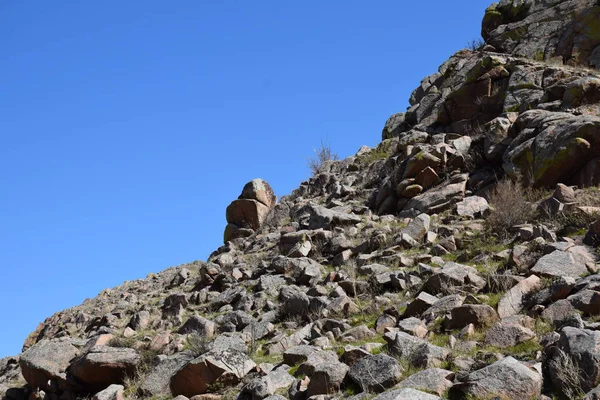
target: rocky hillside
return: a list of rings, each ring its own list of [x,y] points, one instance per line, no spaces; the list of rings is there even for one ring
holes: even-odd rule
[[[57,313],[44,321],[25,341],[22,355],[0,359],[0,395],[5,399],[93,399],[292,400],[348,398],[359,399],[600,399],[600,107],[600,9],[597,0],[503,0],[487,8],[481,28],[485,43],[479,48],[459,51],[421,82],[410,98],[410,109],[389,117],[377,148],[362,147],[354,157],[324,163],[317,174],[279,202],[266,181],[250,181],[226,210],[225,243],[207,259],[176,267],[104,291],[79,306]]]

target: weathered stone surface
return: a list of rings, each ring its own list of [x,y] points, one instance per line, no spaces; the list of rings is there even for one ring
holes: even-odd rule
[[[397,360],[389,356],[381,354],[366,356],[357,361],[349,370],[348,375],[351,379],[365,391],[379,393],[399,382],[403,371]]]
[[[264,376],[259,378],[256,378],[251,381],[242,388],[242,393],[249,394],[252,398],[252,400],[261,400],[273,395],[279,390],[286,389],[295,381],[294,377],[289,374],[285,369],[275,369]]]
[[[453,390],[457,390],[468,396],[479,399],[492,398],[496,396],[507,399],[521,400],[522,399],[535,399],[540,395],[542,383],[542,376],[538,372],[531,369],[521,363],[512,357],[509,356],[486,367],[469,374],[459,383],[454,385]]]
[[[570,364],[578,370],[574,371],[579,380],[580,386],[583,392],[588,392],[600,383],[600,332],[570,327],[565,327],[560,332],[560,337],[556,345],[556,349],[548,361],[549,373],[554,386],[561,389],[565,392],[565,388],[569,387],[569,382],[565,379],[568,375],[564,374],[563,369]],[[566,363],[560,359],[562,357],[568,358],[571,363]]]
[[[399,383],[397,387],[401,387],[411,388],[437,394],[441,396],[452,387],[455,374],[451,371],[438,368],[430,368],[413,374]]]
[[[113,384],[108,387],[100,392],[96,393],[92,398],[92,400],[124,400],[124,386],[115,384]]]
[[[373,400],[441,400],[441,397],[436,396],[422,391],[411,388],[402,388],[383,393],[374,397]]]
[[[486,283],[484,279],[479,276],[478,272],[474,268],[453,262],[446,262],[440,271],[433,274],[425,283],[423,289],[424,290],[430,293],[451,293],[459,289],[467,287],[473,287],[479,289],[484,287]]]
[[[117,384],[122,383],[126,376],[132,376],[141,359],[136,350],[129,348],[119,348],[101,345],[96,345],[89,350],[88,353],[71,364],[69,371],[79,382],[83,383],[86,387],[103,389],[111,384]]]
[[[79,351],[77,347],[73,346],[69,338],[60,338],[62,339],[42,340],[31,347],[23,353],[19,359],[22,374],[26,381],[34,388],[41,388],[48,391],[47,381],[55,379],[65,380],[66,376],[65,372],[72,359],[79,355]]]
[[[452,309],[450,320],[446,321],[447,328],[452,329],[461,329],[469,324],[472,324],[477,327],[488,327],[495,323],[499,319],[498,315],[494,309],[488,305],[484,304],[483,305],[475,304],[466,304]]]
[[[575,257],[570,253],[556,249],[555,251],[540,258],[531,270],[533,272],[545,276],[554,277],[552,276],[561,277],[565,276],[577,278],[586,273],[587,273],[587,269],[585,265],[575,259]]]
[[[194,355],[190,352],[185,351],[170,356],[160,361],[150,372],[144,379],[139,388],[140,392],[147,397],[171,395],[170,383],[172,376],[194,358]]]
[[[497,307],[499,318],[504,318],[509,316],[518,314],[522,311],[524,296],[539,289],[541,286],[541,279],[535,275],[532,275],[527,278],[522,280],[504,294],[500,300]]]
[[[464,199],[456,204],[457,210],[457,214],[460,216],[467,216],[473,218],[477,216],[482,216],[489,208],[488,202],[485,198],[478,196],[469,196]]]
[[[535,338],[536,336],[535,332],[531,329],[522,325],[520,317],[515,315],[515,316],[508,317],[498,322],[485,332],[485,341],[487,344],[501,348],[507,348]],[[531,320],[531,327],[533,324],[533,320]]]
[[[251,370],[255,367],[255,363],[244,353],[236,350],[226,350],[218,352],[209,352],[187,363],[184,367],[177,371],[171,379],[170,385],[173,395],[183,395],[189,397],[199,394],[206,393],[208,386],[218,379],[225,380],[230,384],[236,384]]]
[[[183,334],[188,334],[192,333],[197,335],[201,337],[210,338],[214,336],[216,331],[216,324],[213,322],[201,316],[197,315],[193,315],[184,323],[178,331],[178,333]]]
[[[270,211],[269,207],[256,200],[243,199],[234,200],[227,208],[226,213],[227,222],[241,228],[247,228],[255,230],[258,229]]]
[[[345,364],[336,361],[334,362],[323,362],[316,365],[310,376],[310,381],[308,385],[307,392],[308,397],[317,395],[332,394],[338,392],[350,367]]]
[[[271,208],[275,205],[276,201],[276,197],[271,187],[267,182],[262,179],[254,179],[245,185],[239,198],[244,199],[256,200],[263,204],[269,208]]]
[[[439,300],[438,298],[426,292],[422,291],[412,301],[407,307],[403,315],[406,317],[419,316],[426,310]]]
[[[540,110],[531,110],[521,114],[515,124],[517,128],[517,134],[504,156],[503,168],[510,176],[515,177],[520,173],[527,179],[525,183],[529,183],[536,187],[551,187],[561,182],[566,182],[590,161],[600,155],[600,117],[586,115],[576,116],[566,113],[559,113]],[[530,177],[525,176],[527,171],[531,171]],[[537,132],[535,136],[531,137],[531,131]]]

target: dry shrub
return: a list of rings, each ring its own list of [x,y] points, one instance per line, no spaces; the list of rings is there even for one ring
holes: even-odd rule
[[[308,159],[307,164],[313,175],[317,175],[325,162],[337,160],[339,159],[338,155],[332,152],[331,148],[327,142],[321,141],[320,148],[314,150],[315,156]]]
[[[531,221],[535,215],[535,209],[533,205],[529,200],[530,198],[529,189],[522,187],[520,184],[509,179],[505,179],[498,182],[490,196],[490,201],[491,211],[487,218],[487,222],[489,227],[492,231],[506,237],[509,229],[513,226],[526,223]]]

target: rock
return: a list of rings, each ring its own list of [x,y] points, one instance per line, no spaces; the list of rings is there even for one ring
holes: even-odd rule
[[[374,332],[365,325],[361,325],[347,330],[343,335],[343,340],[352,341],[361,341],[371,339],[376,336],[375,332]]]
[[[453,385],[454,376],[454,372],[448,370],[437,368],[430,368],[413,374],[399,383],[397,386],[401,388],[411,388],[437,394],[440,396],[444,395]]]
[[[502,320],[493,325],[490,329],[488,329],[485,335],[485,342],[490,345],[501,348],[511,347],[523,342],[530,340],[536,337],[535,331],[521,325],[518,316],[512,316]]]
[[[257,230],[266,218],[270,210],[269,207],[256,200],[243,199],[234,200],[226,209],[226,218],[228,223],[234,225],[239,228],[245,228],[255,230]]]
[[[277,369],[270,372],[266,375],[262,377],[253,379],[242,388],[241,393],[248,394],[252,397],[252,400],[261,400],[273,395],[279,390],[289,388],[290,386],[295,380],[293,376],[283,369]]]
[[[380,315],[377,320],[375,325],[375,329],[377,333],[384,333],[387,328],[391,328],[396,326],[397,322],[397,318],[393,316],[385,313],[381,315]]]
[[[587,233],[584,239],[584,243],[591,246],[596,247],[600,247],[600,218],[593,223],[591,224]]]
[[[66,380],[66,370],[72,360],[79,355],[79,349],[72,344],[71,338],[61,338],[51,340],[43,339],[26,350],[19,358],[19,363],[23,376],[29,385],[34,388],[42,388],[43,390],[50,391],[47,382],[54,380]]]
[[[349,369],[348,365],[338,362],[327,362],[316,365],[310,377],[310,381],[308,385],[307,392],[307,397],[318,395],[336,393],[340,388]]]
[[[434,185],[438,180],[439,176],[433,168],[427,167],[419,172],[415,178],[415,183],[419,185],[424,188],[428,188]]]
[[[255,179],[245,184],[239,199],[247,199],[254,200],[258,201],[269,208],[275,207],[276,201],[276,197],[273,190],[267,182],[261,179]]]
[[[463,199],[465,194],[467,179],[467,175],[461,175],[451,179],[447,184],[440,185],[412,198],[409,202],[404,205],[403,210],[413,210],[418,213],[422,213],[433,214],[450,208],[455,203]]]
[[[566,182],[580,170],[584,167],[586,163],[599,156],[600,152],[598,145],[600,128],[600,117],[587,115],[574,116],[568,113],[559,113],[541,110],[532,110],[521,113],[514,125],[516,129],[516,136],[504,155],[503,169],[513,178],[518,174],[531,171],[530,177],[526,179],[524,183],[539,187],[553,186],[560,182]],[[534,137],[530,137],[532,130],[536,133]]]
[[[558,183],[552,196],[562,203],[568,204],[571,203],[575,203],[576,201],[575,191],[571,188],[561,183]]]
[[[194,358],[194,356],[191,352],[185,351],[170,356],[160,361],[157,365],[153,367],[149,374],[143,380],[139,388],[140,393],[147,397],[156,397],[171,395],[170,383],[172,376]]]
[[[297,288],[290,286],[285,286],[281,288],[280,294],[280,298],[283,303],[283,310],[286,314],[291,316],[300,315],[305,315],[308,313],[310,305],[310,300],[308,296]]]
[[[404,117],[404,113],[397,113],[390,116],[386,122],[382,132],[382,140],[384,140],[399,136],[408,128],[404,123],[405,118]]]
[[[319,348],[314,346],[308,345],[300,345],[287,349],[283,354],[283,361],[285,364],[293,366],[302,363],[306,361],[310,355],[320,350]]]
[[[124,400],[124,386],[115,384],[113,384],[108,387],[100,392],[96,393],[92,398],[92,400]]]
[[[70,373],[80,382],[92,391],[96,389],[103,389],[112,384],[122,384],[126,376],[133,376],[135,369],[141,360],[139,355],[136,350],[129,348],[119,348],[102,345],[95,345],[87,353],[73,362],[69,369]]]
[[[466,304],[452,309],[450,319],[446,321],[446,327],[449,329],[461,329],[471,323],[476,327],[489,327],[499,320],[498,315],[494,309],[488,305],[484,304],[483,305],[475,304]]]
[[[497,396],[504,399],[512,399],[516,400],[527,399],[535,399],[540,395],[542,383],[542,378],[541,374],[527,367],[512,357],[508,356],[488,366],[468,374],[461,382],[454,385],[453,390],[457,390],[468,396],[479,399],[493,398]]]
[[[348,372],[349,378],[362,388],[363,391],[371,393],[373,392],[380,393],[393,386],[399,382],[403,371],[397,360],[384,354],[379,354],[375,355],[369,355],[362,358],[352,365]]]
[[[558,328],[565,324],[566,321],[575,314],[577,314],[577,311],[570,301],[566,300],[558,300],[545,309],[542,313],[542,318],[553,325],[556,328]]]
[[[236,384],[253,369],[256,365],[246,354],[237,350],[224,350],[217,352],[210,352],[192,360],[179,370],[175,374],[171,379],[170,385],[173,395],[183,395],[189,397],[199,394],[205,393],[210,385],[217,380],[222,381],[229,385]]]
[[[541,280],[536,275],[532,275],[527,278],[522,280],[505,293],[500,300],[497,307],[499,318],[504,318],[509,316],[518,314],[522,311],[524,296],[540,289],[541,285]]]
[[[410,317],[402,320],[398,323],[398,326],[401,331],[405,332],[417,337],[421,338],[425,338],[428,332],[427,328],[422,320],[414,317]]]
[[[584,393],[589,391],[596,387],[600,382],[600,332],[570,327],[565,327],[560,332],[560,337],[556,345],[556,349],[548,360],[548,369],[553,385],[562,390],[563,393],[568,394],[568,389],[572,387],[573,378],[571,374],[575,372],[575,381],[578,380],[580,388]]]
[[[300,365],[296,372],[297,375],[303,375],[310,376],[314,371],[320,364],[329,363],[337,363],[338,359],[337,354],[332,351],[323,350],[319,350],[314,352],[307,357],[307,360]]]
[[[438,298],[427,293],[423,291],[418,294],[418,296],[414,298],[412,302],[408,305],[403,315],[404,317],[419,316],[426,310],[439,300]]]
[[[333,230],[334,227],[339,227],[355,225],[361,221],[360,217],[354,214],[344,212],[326,208],[322,206],[313,203],[309,203],[297,212],[301,219],[307,219],[306,228],[313,230],[322,228],[326,230]]]
[[[582,290],[566,298],[572,304],[574,308],[582,312],[587,316],[592,315],[596,315],[600,314],[600,292],[593,290]]]
[[[373,400],[441,400],[441,397],[440,397],[424,392],[411,388],[402,388],[383,393],[374,397]]]
[[[484,279],[480,277],[476,270],[472,267],[467,266],[452,262],[446,262],[440,271],[433,274],[424,284],[423,289],[424,290],[430,293],[451,293],[461,288],[465,291],[465,287],[472,287],[477,290],[483,288],[486,283]]]
[[[134,314],[134,315],[131,319],[128,325],[130,327],[134,330],[142,330],[147,328],[149,324],[150,320],[150,314],[147,310],[142,310],[138,312]]]
[[[389,349],[395,354],[415,366],[424,368],[437,367],[441,366],[446,359],[449,353],[447,349],[434,345],[423,339],[411,335],[404,332],[396,332],[392,334],[384,336],[388,344]]]
[[[488,202],[485,198],[477,196],[470,196],[461,201],[456,204],[457,210],[457,214],[460,216],[467,216],[473,218],[477,216],[483,216],[484,214],[489,208]]]
[[[430,228],[430,223],[431,219],[429,215],[422,213],[416,217],[409,223],[407,227],[401,230],[401,234],[405,234],[417,242],[421,242]]]
[[[551,253],[543,256],[539,259],[531,270],[531,272],[544,276],[553,277],[569,277],[578,278],[583,274],[587,273],[587,269],[585,265],[577,261],[571,253],[559,250],[556,250]]]
[[[213,322],[201,316],[197,315],[193,315],[180,327],[177,333],[182,334],[189,334],[193,333],[203,338],[211,338],[215,335],[216,329],[216,324]]]

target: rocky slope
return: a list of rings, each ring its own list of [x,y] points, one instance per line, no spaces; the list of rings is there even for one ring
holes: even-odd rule
[[[26,339],[22,355],[0,360],[0,393],[7,399],[147,398],[160,399],[323,399],[336,398],[419,399],[460,398],[491,399],[600,398],[600,280],[598,254],[600,230],[600,72],[591,68],[600,66],[600,5],[594,0],[505,0],[486,9],[482,25],[485,46],[456,53],[412,92],[408,111],[391,116],[383,128],[382,141],[375,149],[363,148],[348,160],[325,162],[317,175],[277,202],[267,182],[251,180],[228,208],[224,244],[204,262],[198,261],[169,269],[100,293],[97,297],[48,318]]]

